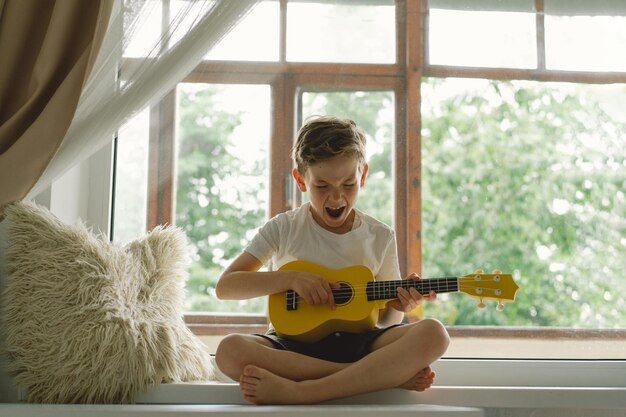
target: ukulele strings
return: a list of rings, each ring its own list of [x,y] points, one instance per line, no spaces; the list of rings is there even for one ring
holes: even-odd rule
[[[437,285],[435,290],[443,290],[445,291],[455,287],[459,289],[469,289],[481,287],[480,283],[499,282],[492,278],[487,278],[480,281],[473,281],[469,283],[462,283],[460,277],[447,277],[445,278],[430,278],[422,280],[411,280],[389,281],[370,281],[374,283],[399,282],[412,282],[417,283],[421,281],[433,282],[443,280],[444,284]],[[370,284],[358,284],[356,285],[348,286],[348,288],[341,288],[332,289],[333,295],[338,296],[349,295],[356,291],[367,290],[370,286]],[[376,291],[372,289],[372,293],[376,293],[388,291],[399,288],[406,288],[401,285],[394,286],[390,286]],[[427,286],[435,287],[436,286],[429,283]],[[411,285],[409,286],[415,288],[416,285]],[[450,281],[454,281],[457,280],[456,282],[449,283]],[[300,297],[296,292],[295,296]],[[339,281],[340,284],[344,282]]]

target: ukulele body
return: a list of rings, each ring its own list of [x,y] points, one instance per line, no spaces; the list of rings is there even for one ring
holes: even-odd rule
[[[293,261],[283,266],[279,270],[293,270],[310,272],[323,276],[329,281],[340,283],[341,287],[333,291],[335,295],[336,309],[331,310],[328,304],[314,305],[309,305],[302,299],[290,299],[295,293],[282,292],[270,295],[268,308],[269,318],[278,335],[309,343],[317,341],[334,332],[342,331],[359,333],[375,327],[377,323],[380,309],[384,307],[387,300],[369,301],[366,292],[368,283],[375,280],[371,272],[366,266],[357,265],[339,269],[331,269],[305,261]]]

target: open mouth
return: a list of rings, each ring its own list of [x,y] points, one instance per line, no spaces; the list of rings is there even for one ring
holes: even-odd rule
[[[337,208],[333,208],[325,207],[326,211],[331,218],[340,218],[343,213],[345,209],[345,205],[344,207]]]

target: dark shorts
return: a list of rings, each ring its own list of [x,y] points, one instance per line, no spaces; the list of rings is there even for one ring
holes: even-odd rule
[[[356,362],[371,352],[373,343],[376,338],[389,329],[399,325],[395,325],[384,328],[375,328],[362,333],[337,332],[333,333],[317,342],[313,343],[306,343],[283,337],[277,335],[275,331],[271,329],[265,334],[255,334],[272,342],[273,346],[277,349],[290,351],[302,354],[308,356],[333,362],[346,363]]]

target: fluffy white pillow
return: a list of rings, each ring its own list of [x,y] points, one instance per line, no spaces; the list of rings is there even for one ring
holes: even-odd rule
[[[188,329],[183,320],[183,300],[187,261],[187,241],[183,231],[174,227],[157,228],[142,238],[120,247],[92,234],[82,225],[74,226],[63,223],[46,209],[31,203],[16,203],[6,208],[8,235],[7,266],[9,276],[3,296],[3,326],[9,369],[17,383],[26,387],[30,401],[46,403],[132,403],[136,394],[162,382],[175,382],[213,379],[210,357],[205,347]]]

